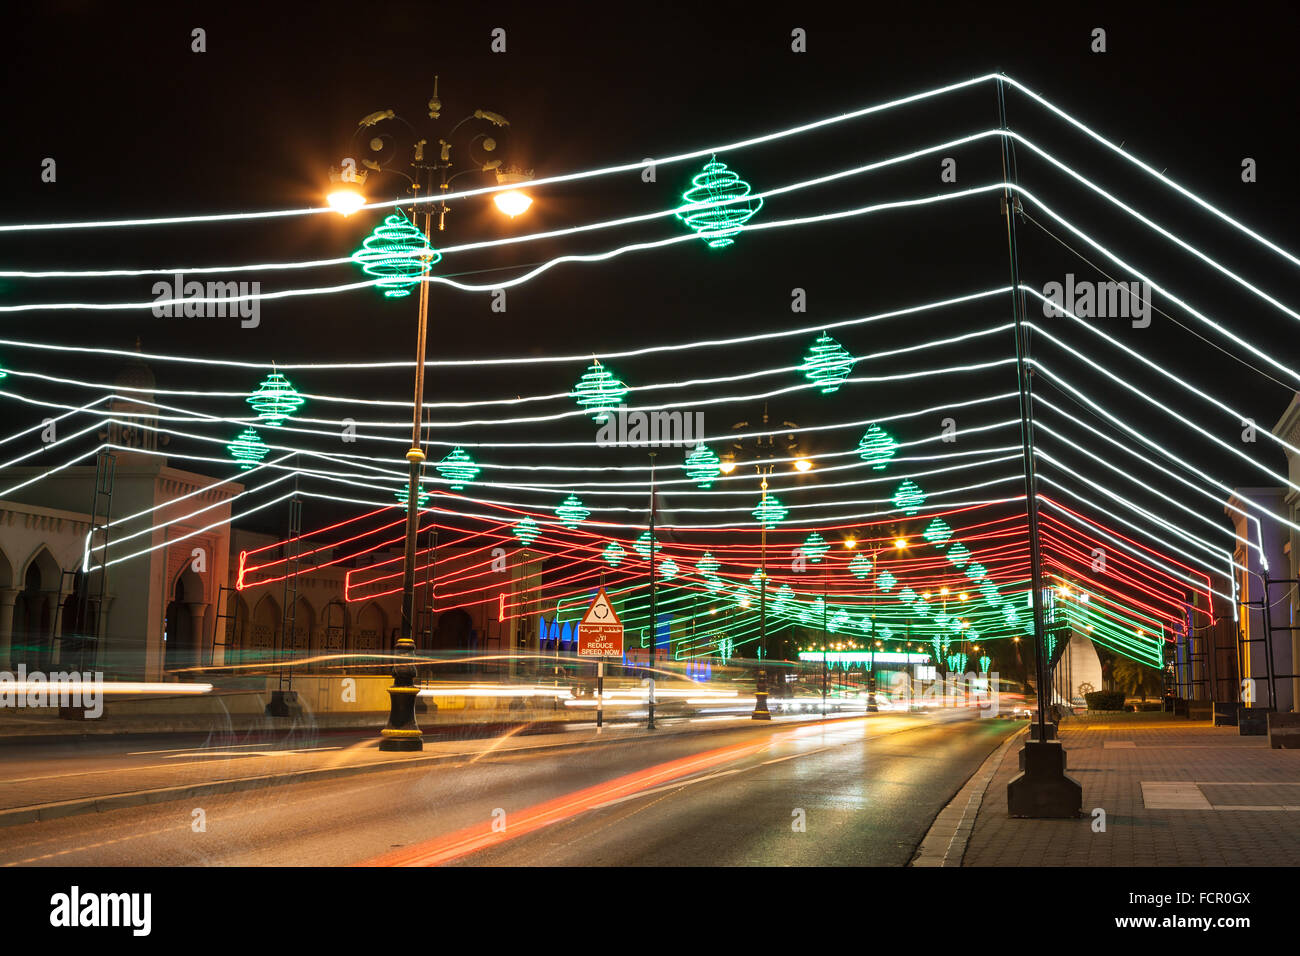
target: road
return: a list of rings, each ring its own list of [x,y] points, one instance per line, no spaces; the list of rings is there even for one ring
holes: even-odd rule
[[[261,789],[0,828],[0,865],[126,866],[145,865],[635,865],[905,865],[937,812],[1017,723],[947,713],[936,716],[883,714],[823,724],[755,726],[717,732],[582,745],[538,753],[483,750],[442,766],[383,771],[312,783],[272,783]]]

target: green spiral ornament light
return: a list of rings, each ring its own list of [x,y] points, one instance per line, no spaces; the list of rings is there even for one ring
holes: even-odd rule
[[[650,532],[648,531],[642,533],[633,546],[639,555],[644,559],[649,559],[651,552],[651,547],[650,543],[651,539]],[[656,538],[654,541],[654,551],[657,552],[661,551],[661,545]]]
[[[810,562],[815,563],[820,563],[829,549],[829,545],[821,534],[814,530],[805,540],[802,546],[804,552]]]
[[[984,565],[977,563],[972,563],[966,568],[965,573],[967,577],[974,581],[979,581],[987,576],[987,570]]]
[[[687,456],[685,462],[685,469],[687,476],[696,482],[698,489],[708,489],[721,473],[720,461],[717,455],[701,441],[695,447]]]
[[[442,257],[440,253],[428,246],[423,234],[399,209],[378,225],[351,257],[366,274],[377,280],[375,284],[385,296],[394,298],[408,296],[410,292]]]
[[[444,459],[435,466],[438,473],[449,482],[451,490],[462,490],[466,483],[472,482],[476,478],[480,471],[469,454],[462,447],[456,446]]]
[[[401,504],[405,506],[409,499],[409,486],[405,482],[395,493],[395,497]],[[429,493],[420,489],[417,496],[417,501],[418,507],[424,507],[427,503],[430,497]]]
[[[628,393],[628,387],[598,361],[594,361],[576,384],[570,395],[580,406],[590,412],[595,423],[604,423],[623,401]]]
[[[259,433],[255,429],[248,427],[243,430],[227,447],[233,459],[239,463],[241,470],[249,470],[262,461],[270,451],[269,447],[261,441]]]
[[[991,664],[991,657],[986,654],[980,656],[979,660],[980,672],[986,674],[989,672]]]
[[[670,557],[657,564],[656,571],[664,580],[670,580],[677,575],[679,568],[675,561]]]
[[[872,569],[872,562],[864,553],[858,553],[849,564],[849,571],[856,577],[860,579],[865,579],[870,573]]]
[[[625,557],[626,551],[618,542],[611,541],[607,545],[603,552],[603,559],[612,567],[617,567]]]
[[[881,590],[886,592],[892,589],[897,582],[896,578],[889,570],[884,570],[877,576],[876,581],[877,587]]]
[[[709,203],[723,204],[680,211],[676,216],[708,243],[710,248],[723,248],[734,243],[733,237],[743,230],[744,224],[760,210],[763,204],[761,197],[747,198],[751,192],[751,186],[714,157],[692,179],[692,185],[682,195],[683,203],[694,206]]]
[[[964,567],[971,557],[971,553],[969,549],[960,542],[956,542],[951,545],[947,552],[947,556],[951,563],[958,568]]]
[[[883,470],[894,456],[898,446],[896,440],[877,424],[872,424],[859,442],[858,449],[860,458],[875,470]]]
[[[573,530],[591,514],[583,505],[580,499],[574,494],[570,494],[555,510],[555,514],[563,526]]]
[[[696,569],[703,575],[707,577],[715,575],[720,568],[720,563],[710,552],[706,551],[696,563]]]
[[[898,487],[893,498],[894,506],[901,510],[907,515],[915,515],[920,509],[924,503],[926,496],[916,484],[910,479],[905,479]]]
[[[801,369],[808,380],[816,385],[822,394],[829,394],[835,392],[852,371],[855,361],[852,355],[835,340],[824,332],[813,344]]]
[[[751,513],[752,517],[764,528],[772,529],[787,517],[789,511],[774,495],[767,495]]]
[[[261,420],[272,426],[278,426],[286,419],[293,415],[304,403],[304,399],[282,374],[274,372],[265,379],[256,390],[246,400]]]
[[[512,531],[516,538],[526,546],[529,546],[536,540],[540,533],[540,529],[535,521],[530,517],[525,517],[513,525]]]
[[[927,541],[939,547],[943,547],[952,535],[952,528],[941,518],[934,518],[924,530],[923,536]]]

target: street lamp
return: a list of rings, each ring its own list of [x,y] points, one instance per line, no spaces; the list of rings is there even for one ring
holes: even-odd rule
[[[798,424],[790,421],[778,422],[784,432],[773,430],[766,403],[760,417],[758,433],[742,437],[732,443],[733,450],[721,459],[720,468],[723,474],[732,474],[741,460],[754,463],[760,482],[761,496],[757,514],[761,532],[759,582],[760,611],[760,660],[770,658],[766,628],[766,534],[769,523],[774,523],[768,512],[768,479],[774,469],[777,458],[783,454],[796,472],[805,473],[813,467],[813,462],[807,457],[799,454]],[[769,720],[766,665],[761,663],[756,678],[755,708],[751,715],[753,720]],[[751,427],[748,420],[733,425],[733,431],[740,431]]]
[[[513,168],[502,173],[500,160],[475,158],[475,149],[485,154],[496,151],[497,142],[490,132],[510,125],[501,114],[479,109],[459,120],[444,137],[438,137],[436,156],[425,157],[429,139],[420,137],[412,125],[390,109],[373,112],[360,121],[353,140],[364,130],[370,130],[369,156],[362,157],[360,170],[351,156],[329,174],[334,185],[326,200],[345,217],[365,205],[364,184],[371,173],[393,172],[405,179],[409,193],[419,202],[422,188],[431,198],[435,183],[444,197],[455,179],[468,174],[496,173],[499,186],[514,185],[531,178],[531,174]],[[399,659],[393,669],[388,723],[381,732],[380,751],[422,751],[422,735],[415,718],[415,664],[403,658],[414,658],[415,570],[421,473],[425,457],[421,440],[429,287],[424,278],[436,256],[431,241],[434,201],[422,202],[424,253],[421,257],[420,284],[414,387],[412,441],[406,456],[408,464],[407,506],[400,635],[394,652]],[[411,140],[409,165],[414,176],[396,168],[397,140],[384,124],[392,121],[404,126]],[[501,190],[514,198],[496,201],[498,208],[512,217],[525,211],[532,200],[519,190]],[[466,168],[452,157],[453,143],[462,129],[472,133],[472,123],[480,127],[465,143]],[[433,95],[428,102],[429,119],[440,119],[442,108],[435,76]],[[448,208],[445,200],[439,203],[437,230],[443,232]]]

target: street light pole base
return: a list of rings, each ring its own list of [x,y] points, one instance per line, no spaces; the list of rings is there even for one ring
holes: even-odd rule
[[[751,719],[756,720],[763,720],[770,721],[772,716],[768,708],[767,695],[765,692],[757,692],[756,698],[755,708],[751,715]]]
[[[1023,770],[1007,784],[1008,810],[1010,816],[1029,818],[1075,818],[1082,814],[1082,786],[1065,773],[1066,763],[1064,750],[1059,740],[1036,741],[1027,739],[1021,755]]]
[[[414,666],[405,665],[394,668],[395,684],[387,689],[390,696],[390,713],[388,722],[381,732],[379,750],[387,752],[409,752],[422,750],[422,735],[416,719],[415,708],[418,690],[414,685]]]

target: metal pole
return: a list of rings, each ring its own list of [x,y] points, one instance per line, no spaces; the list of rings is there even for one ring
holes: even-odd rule
[[[603,690],[605,663],[603,658],[598,660],[597,689],[597,715],[596,724],[598,733],[602,731],[603,727]]]
[[[651,466],[650,485],[649,543],[650,555],[650,619],[651,641],[649,653],[648,716],[647,730],[655,730],[655,673],[657,642],[656,564],[655,557],[656,548],[655,531],[655,452],[649,452]]]
[[[416,720],[415,709],[417,690],[415,686],[415,665],[400,658],[414,658],[415,645],[412,638],[415,598],[414,592],[419,508],[420,472],[425,456],[421,447],[421,433],[429,287],[423,280],[420,284],[414,391],[412,441],[406,456],[408,463],[408,491],[401,613],[401,627],[395,650],[398,661],[392,670],[394,682],[390,689],[390,713],[388,723],[382,731],[379,749],[385,751],[422,751],[422,736]],[[423,229],[426,246],[431,247],[431,207],[426,203]]]
[[[1034,448],[1032,396],[1032,372],[1027,369],[1028,332],[1024,324],[1024,303],[1020,283],[1017,253],[1014,208],[1016,199],[1008,185],[1004,187],[1003,200],[1007,231],[1015,337],[1022,439],[1022,450],[1028,530],[1031,556],[1031,581],[1038,695],[1037,718],[1039,741],[1046,741],[1046,697],[1050,695],[1048,683],[1045,644],[1041,554],[1040,548]],[[1007,130],[1004,95],[1004,80],[998,79],[998,101],[1000,129]],[[1002,136],[1001,141],[1004,182],[1010,183],[1010,174],[1007,138]]]
[[[760,642],[759,646],[760,664],[757,675],[755,708],[751,716],[754,720],[770,720],[771,716],[768,706],[767,677],[764,660],[769,656],[767,651],[765,601],[766,589],[766,500],[768,483],[762,464],[757,467],[762,478],[760,507],[761,549],[759,579],[760,601]]]

